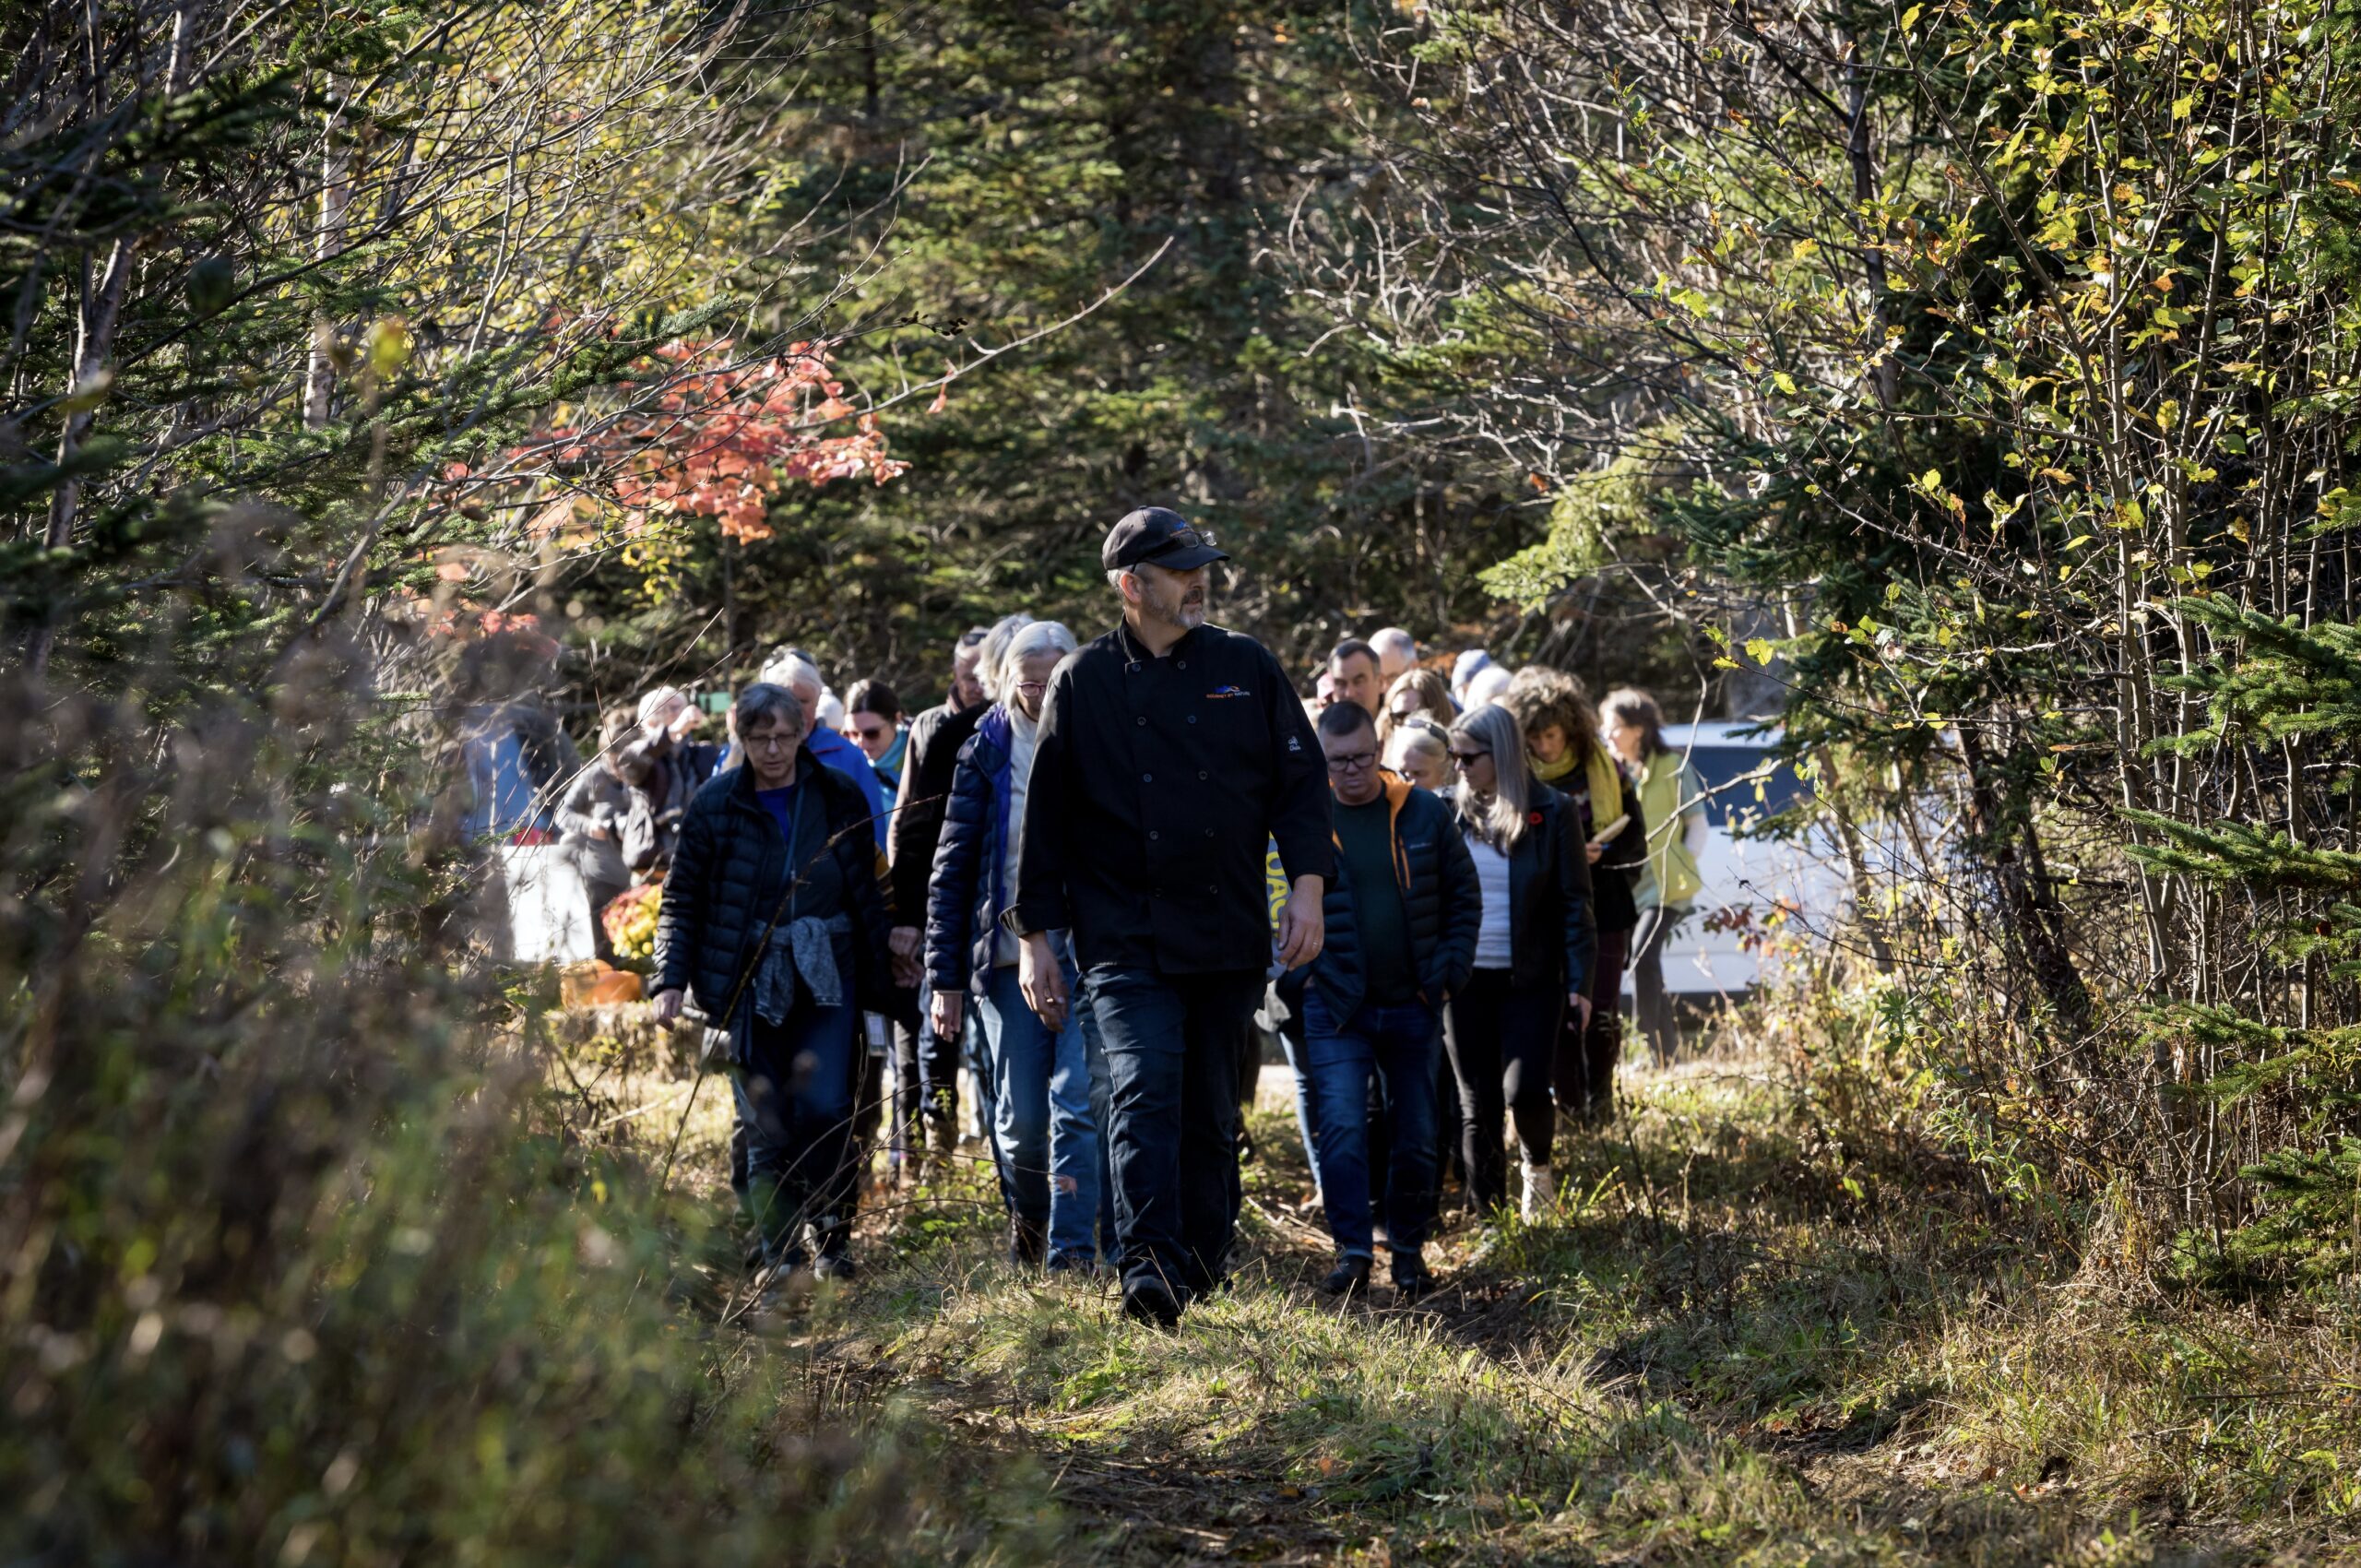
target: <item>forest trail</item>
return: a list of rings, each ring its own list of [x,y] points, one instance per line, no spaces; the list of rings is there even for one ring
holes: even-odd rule
[[[2164,1346],[2230,1331],[2225,1313],[2131,1299],[2043,1262],[1995,1229],[1973,1185],[1899,1149],[1836,1155],[1797,1122],[1772,1063],[1726,1049],[1667,1071],[1627,1068],[1627,1116],[1562,1153],[1568,1194],[1552,1225],[1486,1227],[1454,1213],[1430,1255],[1447,1288],[1418,1306],[1340,1305],[1315,1289],[1329,1262],[1280,1069],[1267,1071],[1254,1113],[1242,1260],[1233,1289],[1166,1335],[1121,1320],[1113,1287],[1019,1277],[999,1260],[997,1205],[975,1169],[935,1194],[873,1194],[854,1288],[738,1316],[735,1325],[801,1366],[801,1406],[781,1411],[783,1431],[860,1429],[864,1442],[919,1446],[956,1499],[938,1526],[952,1553],[990,1562],[1326,1563],[1495,1562],[2223,1563],[2340,1560],[2338,1544],[2204,1515],[2158,1483],[2164,1431],[2124,1397],[2135,1379],[2155,1384]],[[721,1118],[698,1116],[683,1157],[706,1199],[721,1204]],[[714,1264],[711,1291],[736,1303],[730,1269]]]

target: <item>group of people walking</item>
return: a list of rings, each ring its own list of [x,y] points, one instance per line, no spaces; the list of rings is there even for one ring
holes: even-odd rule
[[[1447,681],[1399,630],[1338,646],[1307,701],[1260,644],[1208,623],[1211,566],[1228,557],[1177,513],[1147,507],[1117,522],[1101,552],[1121,619],[1086,646],[1063,625],[1014,615],[960,639],[948,701],[907,721],[877,682],[857,684],[834,729],[821,722],[825,688],[810,659],[785,649],[733,701],[728,746],[692,742],[665,695],[603,738],[625,771],[663,780],[632,839],[667,856],[653,979],[655,1016],[670,1023],[691,1001],[727,1039],[741,1126],[733,1171],[770,1271],[843,1277],[867,1151],[862,1106],[889,1098],[904,1170],[947,1159],[955,1141],[958,1068],[969,1063],[1019,1265],[1120,1274],[1126,1312],[1165,1324],[1225,1279],[1240,1205],[1240,1118],[1258,1010],[1285,1040],[1323,1209],[1338,1252],[1331,1291],[1367,1290],[1382,1229],[1397,1300],[1433,1289],[1423,1253],[1451,1157],[1477,1211],[1509,1206],[1505,1147],[1513,1128],[1523,1178],[1513,1200],[1530,1220],[1548,1210],[1559,1128],[1610,1117],[1625,963],[1643,980],[1696,888],[1703,791],[1661,740],[1657,706],[1642,692],[1614,692],[1598,712],[1572,676],[1463,655]],[[1674,1039],[1660,977],[1640,1019],[1659,1052]],[[886,1048],[894,1093],[879,1096],[864,1037]]]

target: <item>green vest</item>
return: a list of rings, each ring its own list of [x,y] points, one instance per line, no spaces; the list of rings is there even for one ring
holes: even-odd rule
[[[1699,867],[1684,838],[1682,815],[1705,810],[1702,779],[1678,752],[1663,752],[1646,760],[1638,786],[1643,821],[1647,824],[1649,855],[1644,874],[1635,891],[1635,902],[1640,909],[1684,907],[1693,903],[1703,887]]]

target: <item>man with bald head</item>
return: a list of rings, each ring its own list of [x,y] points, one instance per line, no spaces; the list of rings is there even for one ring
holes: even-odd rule
[[[1399,676],[1418,665],[1419,654],[1418,641],[1406,630],[1399,627],[1388,627],[1376,631],[1367,640],[1377,659],[1383,685],[1389,689]]]

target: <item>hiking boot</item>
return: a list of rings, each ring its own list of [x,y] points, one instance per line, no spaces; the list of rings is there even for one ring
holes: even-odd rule
[[[1527,1161],[1523,1164],[1523,1190],[1520,1204],[1520,1219],[1528,1226],[1540,1223],[1554,1213],[1558,1191],[1555,1172],[1549,1164]]]
[[[816,1279],[848,1282],[855,1277],[856,1269],[849,1253],[850,1227],[842,1217],[829,1216],[813,1223],[812,1229],[815,1243],[813,1274]]]
[[[1392,1266],[1392,1280],[1395,1302],[1399,1305],[1411,1304],[1430,1295],[1440,1288],[1440,1281],[1427,1267],[1422,1259],[1414,1256],[1406,1259],[1397,1257]]]
[[[1143,1282],[1126,1288],[1121,1304],[1124,1316],[1168,1330],[1177,1327],[1181,1310],[1179,1302],[1160,1284]]]
[[[1343,1256],[1335,1268],[1323,1281],[1320,1288],[1324,1294],[1350,1299],[1365,1296],[1370,1285],[1372,1266],[1370,1258],[1355,1255]]]
[[[809,1299],[813,1290],[816,1277],[806,1255],[800,1250],[780,1254],[776,1260],[763,1264],[751,1277],[748,1288],[749,1300],[758,1310],[795,1306]]]
[[[1028,1270],[1039,1268],[1044,1261],[1047,1248],[1046,1227],[1042,1222],[1020,1218],[1013,1218],[1010,1224],[1009,1259],[1014,1267]]]

